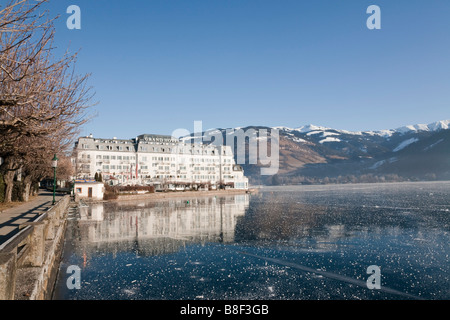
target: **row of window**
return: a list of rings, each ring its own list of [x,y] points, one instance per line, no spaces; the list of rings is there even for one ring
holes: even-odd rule
[[[126,156],[104,155],[96,155],[96,159],[111,160],[134,160],[137,158],[134,156]],[[89,160],[89,157],[88,158]]]
[[[128,165],[103,165],[102,167],[104,171],[113,170],[129,170],[130,168],[130,166]],[[97,163],[97,166],[101,166],[101,163]],[[133,163],[132,166],[134,165]]]
[[[215,167],[194,167],[194,171],[203,171],[205,170],[210,171],[214,171],[215,169]]]
[[[134,147],[126,146],[119,146],[101,145],[97,145],[94,147],[98,150],[119,151],[134,151]],[[138,151],[148,152],[146,151],[159,152],[173,152],[174,150],[173,148],[169,147],[148,147],[140,146]],[[217,151],[213,150],[202,150],[196,149],[198,150],[188,149],[180,149],[179,148],[178,153],[183,154],[181,153],[200,154],[208,154],[215,155]],[[89,149],[89,145],[86,144],[82,144],[82,149]]]
[[[124,147],[122,146],[115,146],[115,148],[112,146],[106,145],[96,145],[96,149],[99,150],[105,150],[114,151],[112,150],[119,151],[128,151],[133,150],[134,152],[134,148],[129,146]],[[82,147],[84,149],[89,149],[89,145],[83,144]]]
[[[175,158],[173,157],[155,157],[157,156],[151,158],[153,159],[151,160],[156,161],[175,161]],[[141,157],[140,159],[143,161],[147,161],[147,157],[145,156]]]
[[[97,160],[101,159],[106,160],[136,160],[136,156],[132,156],[112,155],[96,155]],[[216,159],[206,158],[191,158],[191,162],[198,163],[203,162],[212,163],[216,163]],[[151,158],[153,162],[154,161],[170,161],[174,162],[176,159],[175,157],[156,157],[156,156]],[[90,154],[86,154],[84,153],[80,155],[82,159],[90,159]],[[223,163],[232,163],[232,159],[223,159]],[[147,156],[144,156],[140,157],[141,162],[142,161],[147,161]],[[182,162],[184,162],[184,158],[181,158]]]
[[[110,170],[130,170],[133,165],[134,167],[134,163],[130,165],[104,165],[103,166],[101,162],[99,162],[95,165],[102,167],[103,171],[107,172]],[[169,170],[175,168],[175,165],[173,164],[170,166],[158,166],[154,162],[153,167],[157,168],[160,171],[171,171]],[[193,170],[196,171],[210,171],[214,172],[216,168],[212,167],[194,167]],[[90,165],[83,164],[80,167],[83,171],[90,170]],[[145,165],[141,165],[140,168],[142,170],[148,170],[149,166]],[[180,166],[178,170],[182,171],[186,171],[186,166]],[[231,167],[224,167],[223,170],[226,171],[230,171]]]
[[[136,143],[132,141],[120,140],[112,139],[114,140],[109,140],[93,139],[96,150],[121,151],[137,151],[137,150],[145,152],[172,152],[178,148],[177,153],[184,154],[204,154],[217,155],[219,151],[218,147],[204,146],[200,147],[190,144],[181,143],[176,140],[170,140],[170,142],[165,142],[159,141],[153,142],[147,141],[143,141],[143,145],[136,145]],[[82,143],[80,146],[81,149],[87,150],[92,148],[92,144]],[[226,155],[226,150],[223,150],[223,155]]]
[[[219,178],[214,175],[195,175],[193,176],[194,180],[212,180],[214,181]]]

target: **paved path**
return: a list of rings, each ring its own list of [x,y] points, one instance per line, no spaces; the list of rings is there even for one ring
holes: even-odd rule
[[[39,190],[39,195],[31,201],[3,210],[0,214],[0,245],[3,243],[19,231],[19,225],[23,223],[31,221],[49,209],[52,205],[53,193],[45,190]],[[56,202],[60,199],[62,195],[56,194]]]

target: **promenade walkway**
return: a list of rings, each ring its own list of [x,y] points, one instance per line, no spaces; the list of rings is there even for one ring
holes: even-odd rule
[[[11,208],[6,209],[0,212],[0,246],[6,241],[19,231],[19,226],[24,223],[32,221],[41,214],[48,210],[52,206],[53,194],[52,192],[44,190],[39,190],[38,196],[29,201]],[[56,200],[57,202],[63,195],[56,194]]]

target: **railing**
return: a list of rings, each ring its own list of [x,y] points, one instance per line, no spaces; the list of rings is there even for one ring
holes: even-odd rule
[[[53,242],[58,242],[63,230],[64,217],[68,207],[70,199],[69,194],[60,199],[56,204],[32,221],[24,223],[19,226],[19,232],[0,245],[0,300],[14,300],[16,292],[16,280],[20,268],[27,267],[41,267],[44,276],[40,281],[41,288],[49,280],[44,277],[49,276],[50,270],[54,261],[54,252],[47,252],[52,251],[55,245],[46,245]],[[33,292],[35,296],[29,297],[30,299],[42,297],[40,292]],[[52,262],[47,261],[52,258]]]

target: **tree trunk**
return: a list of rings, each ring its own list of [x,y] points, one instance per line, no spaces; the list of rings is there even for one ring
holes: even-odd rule
[[[23,180],[24,185],[24,189],[23,196],[24,202],[28,202],[29,200],[31,187],[32,183],[31,178],[30,176],[26,176]]]
[[[31,186],[31,194],[32,196],[36,196],[38,194],[38,190],[36,189],[37,187],[36,188],[36,183],[33,183]]]
[[[4,181],[6,186],[5,191],[5,197],[4,202],[7,203],[11,202],[12,200],[12,194],[14,183],[14,181],[15,171],[10,170],[12,171],[7,171],[4,175]]]
[[[14,179],[17,169],[14,169],[14,164],[13,159],[9,158],[5,158],[2,167],[4,168],[4,172],[3,176],[5,185],[6,185],[4,203],[10,203],[12,200],[12,193],[14,185]]]

